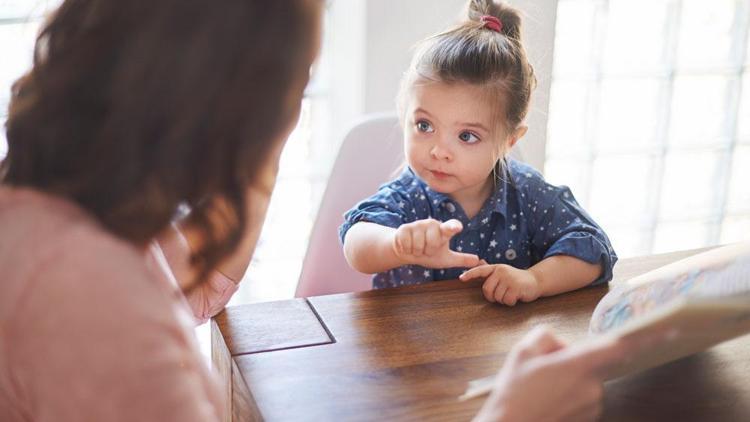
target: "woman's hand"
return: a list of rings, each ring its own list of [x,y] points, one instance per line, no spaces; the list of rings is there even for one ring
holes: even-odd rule
[[[540,285],[533,272],[526,270],[520,269],[504,264],[487,264],[483,261],[483,265],[478,266],[466,271],[459,277],[461,281],[468,281],[477,278],[485,278],[482,288],[484,297],[490,302],[502,303],[509,306],[514,306],[518,301],[529,302],[537,299],[540,295]]]
[[[401,225],[394,234],[392,247],[395,254],[404,264],[418,265],[429,268],[473,267],[479,263],[478,255],[456,252],[450,249],[450,240],[453,236],[462,231],[463,227],[459,220],[453,219],[443,222],[433,219],[425,219]]]
[[[620,360],[623,356],[623,346],[613,340],[604,338],[584,345],[567,347],[562,341],[543,327],[536,327],[514,346],[498,375],[492,392],[474,421],[594,421],[601,415],[602,409],[604,368]]]

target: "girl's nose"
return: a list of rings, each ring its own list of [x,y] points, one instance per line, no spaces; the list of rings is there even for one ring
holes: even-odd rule
[[[440,141],[435,142],[430,151],[430,155],[435,159],[440,160],[450,161],[452,159],[452,155],[448,148],[444,146],[444,142]]]

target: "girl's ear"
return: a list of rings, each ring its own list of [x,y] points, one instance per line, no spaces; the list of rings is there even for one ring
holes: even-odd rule
[[[512,148],[526,133],[529,127],[525,125],[521,125],[509,135],[508,142],[508,149]]]

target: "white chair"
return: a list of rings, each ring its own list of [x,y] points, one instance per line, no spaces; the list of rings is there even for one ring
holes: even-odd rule
[[[350,268],[346,262],[338,235],[338,228],[343,221],[343,214],[361,200],[375,193],[378,187],[392,178],[403,161],[402,133],[396,113],[368,115],[349,130],[343,141],[331,172],[311,234],[295,296],[303,297],[335,293],[369,290],[371,286],[372,275],[362,274]]]
[[[402,131],[395,113],[384,113],[367,116],[349,130],[342,143],[327,184],[310,238],[295,296],[304,297],[345,292],[371,290],[372,276],[360,273],[350,268],[346,262],[338,235],[338,227],[343,223],[343,214],[360,201],[375,193],[378,187],[394,177],[404,160],[403,156]],[[510,154],[517,159],[521,159],[520,152],[516,146]]]

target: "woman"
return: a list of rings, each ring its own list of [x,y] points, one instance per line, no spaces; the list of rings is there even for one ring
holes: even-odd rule
[[[14,85],[7,124],[8,154],[1,167],[0,206],[0,421],[134,420],[208,421],[221,419],[222,399],[194,343],[189,310],[201,320],[219,311],[235,289],[252,254],[274,185],[281,149],[296,120],[309,69],[319,47],[322,0],[225,0],[218,6],[195,0],[66,0],[45,25],[37,41],[33,68]],[[585,350],[566,348],[550,334],[537,330],[515,349],[499,376],[497,386],[477,419],[527,418],[536,416],[581,417],[596,415],[602,393],[597,368],[615,357],[619,348],[604,344]]]

